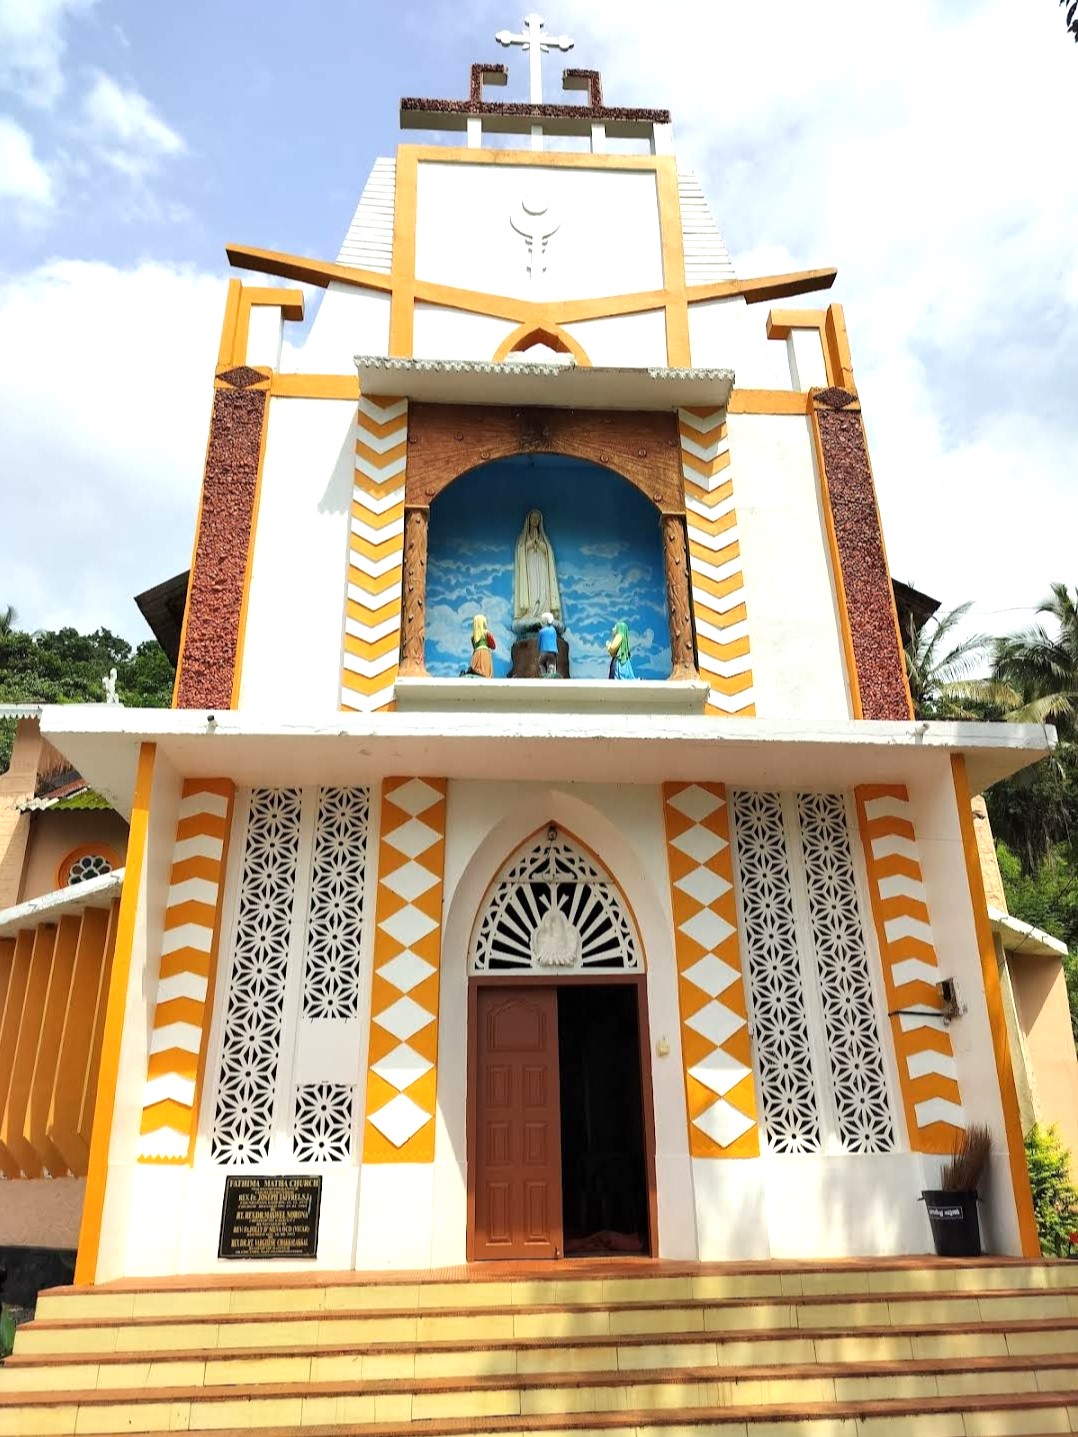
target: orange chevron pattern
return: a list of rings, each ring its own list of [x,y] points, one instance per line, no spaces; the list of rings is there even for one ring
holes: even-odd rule
[[[966,1126],[957,1069],[945,1020],[933,1014],[941,1004],[936,986],[941,975],[934,943],[910,801],[905,785],[859,787],[855,791],[860,832],[867,865],[873,916],[882,958],[889,1011],[914,1009],[890,1018],[911,1149],[931,1153],[950,1154],[956,1132]]]
[[[405,476],[407,448],[407,399],[361,396],[358,406],[353,499],[352,503],[340,703],[343,710],[372,712],[390,705],[399,661],[402,585]]]
[[[680,409],[679,430],[687,522],[691,584],[700,672],[711,684],[710,711],[749,717],[755,714],[749,636],[725,414],[724,410]]]
[[[204,1064],[218,946],[222,890],[235,787],[229,779],[189,779],[183,784],[165,917],[159,980],[142,1114],[139,1162],[182,1163],[189,1161],[196,1128],[200,1076]]]
[[[387,779],[383,785],[375,924],[374,962],[363,1162],[433,1162],[434,1150],[446,793],[445,779]]]
[[[694,1157],[717,1158],[756,1157],[760,1150],[755,1087],[734,892],[726,792],[723,784],[664,784],[664,811],[678,981],[682,1046],[689,1125],[690,1151]]]

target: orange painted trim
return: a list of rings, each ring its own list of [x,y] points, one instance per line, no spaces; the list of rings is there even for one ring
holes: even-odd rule
[[[105,1016],[88,1168],[74,1277],[75,1286],[93,1285],[97,1271],[113,1122],[117,1093],[121,1042],[123,1034],[128,987],[147,847],[156,744],[144,742],[140,747],[116,937]]]
[[[734,388],[727,406],[727,414],[795,415],[804,416],[810,412],[811,402],[808,394],[795,391],[744,389]]]
[[[825,312],[823,335],[826,356],[828,360],[833,383],[853,393],[857,393],[853,371],[852,360],[843,308],[840,304],[831,304]]]
[[[511,353],[524,352],[535,344],[542,343],[559,352],[571,354],[579,366],[590,367],[591,362],[582,345],[555,321],[551,321],[549,325],[539,325],[525,321],[504,338],[492,357],[494,362],[504,362]]]
[[[816,407],[810,403],[809,413],[819,485],[819,491],[833,579],[853,718],[860,721],[864,715],[859,685],[848,605],[837,538],[835,530],[822,445],[822,438]]]
[[[418,191],[418,153],[416,147],[399,146],[396,167],[392,271],[393,282],[390,317],[389,356],[412,357],[414,341],[415,265]]]
[[[390,275],[331,262],[250,246],[226,245],[225,253],[228,260],[234,267],[257,273],[264,273],[323,288],[335,281],[370,289],[388,291],[394,286]]]
[[[223,318],[217,365],[218,369],[227,368],[234,363],[233,357],[235,350],[237,328],[241,295],[243,286],[239,279],[233,278],[228,280],[225,308]]]
[[[686,368],[691,364],[684,246],[676,159],[672,156],[655,156],[656,190],[660,230],[664,284],[667,297],[665,312],[667,363],[670,368]]]
[[[262,287],[244,286],[243,299],[248,308],[259,307],[277,307],[281,309],[283,320],[299,322],[304,319],[305,309],[305,296],[301,290],[272,287]]]
[[[270,421],[271,404],[267,401],[263,414],[260,439],[260,445],[252,503],[249,535],[240,611],[238,617],[232,688],[229,706],[233,710],[237,708],[243,673],[243,662],[257,532],[261,492]]]
[[[768,339],[786,341],[794,330],[823,330],[827,313],[822,310],[771,310],[767,316],[766,331]]]
[[[1041,1252],[1025,1155],[1024,1141],[1007,1031],[994,942],[990,925],[971,807],[971,798],[964,754],[953,754],[950,760],[967,877],[979,952],[985,997],[992,1034],[993,1048],[1004,1119],[1009,1161],[1023,1256],[1037,1259]]]
[[[269,394],[276,398],[300,398],[358,400],[360,393],[358,375],[316,374],[282,374],[274,371],[270,377]]]

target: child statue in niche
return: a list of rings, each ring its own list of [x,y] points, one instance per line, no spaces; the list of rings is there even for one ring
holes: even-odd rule
[[[611,657],[608,678],[612,680],[634,680],[636,676],[632,668],[628,626],[625,621],[618,621],[614,626],[611,638],[606,645],[607,651]]]
[[[553,613],[547,610],[540,615],[540,626],[537,637],[538,657],[538,672],[540,678],[558,678],[558,637]]]
[[[493,636],[489,631],[486,616],[478,614],[473,617],[471,641],[472,645],[472,655],[468,673],[472,675],[488,679],[493,677],[492,651],[497,647]]]

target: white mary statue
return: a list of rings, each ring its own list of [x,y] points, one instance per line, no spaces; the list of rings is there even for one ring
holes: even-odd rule
[[[540,616],[547,611],[553,615],[556,627],[560,633],[564,623],[554,556],[550,542],[546,535],[541,512],[535,508],[528,513],[516,545],[513,593],[513,628],[517,633],[540,628]]]

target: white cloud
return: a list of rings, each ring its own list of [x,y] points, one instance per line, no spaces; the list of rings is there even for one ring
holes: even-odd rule
[[[185,140],[157,112],[148,99],[136,89],[122,87],[112,77],[98,72],[83,102],[83,117],[88,129],[87,136],[99,157],[114,168],[136,180],[155,170],[163,159],[180,155],[186,151]]]
[[[32,136],[11,117],[0,115],[0,198],[15,201],[14,215],[22,221],[30,221],[39,217],[53,205],[55,196],[52,176],[49,170],[36,156]]]
[[[54,104],[65,87],[61,64],[64,48],[64,27],[68,17],[88,12],[97,0],[0,0],[0,89],[12,91],[29,104],[47,108]]]
[[[30,628],[72,624],[89,630],[102,623],[135,640],[150,637],[130,596],[188,567],[201,477],[225,289],[222,279],[192,270],[149,263],[125,271],[106,264],[60,260],[16,278],[0,279],[0,434],[0,491],[4,496],[4,522],[0,527],[0,604],[14,603],[22,624]]]

